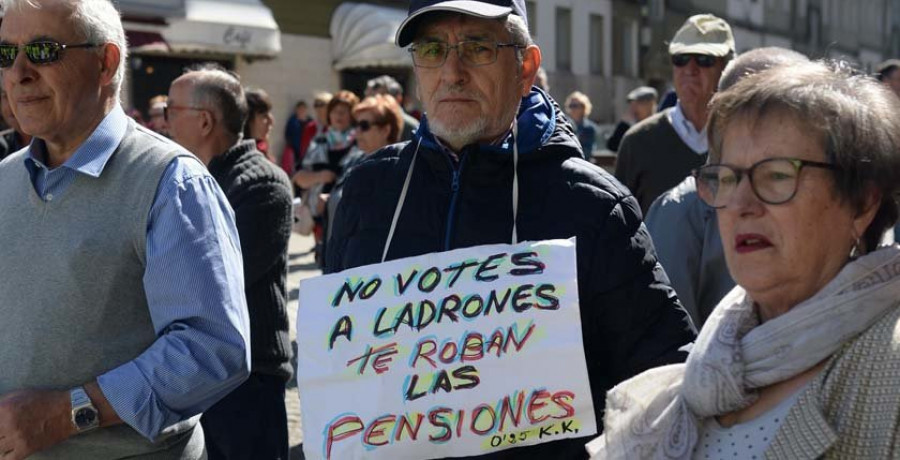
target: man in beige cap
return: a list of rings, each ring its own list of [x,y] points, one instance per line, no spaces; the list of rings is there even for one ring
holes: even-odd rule
[[[682,181],[692,169],[703,165],[708,151],[705,126],[708,113],[707,105],[716,90],[720,76],[728,61],[734,57],[735,45],[731,28],[724,20],[709,14],[691,16],[676,33],[669,46],[669,52],[673,66],[673,79],[678,101],[676,106],[652,116],[631,128],[623,139],[619,150],[615,176],[631,190],[645,214],[655,198]]]

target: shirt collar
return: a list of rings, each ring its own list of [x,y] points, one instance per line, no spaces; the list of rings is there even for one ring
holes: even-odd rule
[[[71,157],[62,166],[60,166],[95,178],[100,176],[107,163],[125,136],[129,119],[120,105],[116,104],[113,110],[108,113],[97,127],[84,143],[78,147]],[[29,146],[26,158],[26,164],[30,163],[42,165],[46,156],[46,145],[43,140],[35,137]]]
[[[701,154],[708,152],[708,144],[706,128],[704,125],[699,132],[688,119],[687,120],[679,101],[673,109],[668,112],[668,120],[684,143],[696,153]]]

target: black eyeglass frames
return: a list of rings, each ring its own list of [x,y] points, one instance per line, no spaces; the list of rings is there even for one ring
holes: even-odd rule
[[[796,194],[798,188],[800,173],[804,167],[815,167],[836,171],[840,169],[834,164],[791,158],[769,158],[753,164],[750,168],[744,169],[722,164],[712,164],[701,167],[693,171],[699,197],[708,205],[714,208],[723,208],[729,203],[743,176],[749,177],[752,191],[762,202],[773,205],[783,204],[791,200]]]
[[[20,49],[23,49],[27,58],[34,64],[47,64],[58,61],[61,57],[61,52],[67,49],[90,48],[94,48],[100,45],[92,43],[70,44],[63,44],[53,41],[38,41],[20,45],[6,43],[0,44],[0,68],[7,68],[12,66],[18,54]]]

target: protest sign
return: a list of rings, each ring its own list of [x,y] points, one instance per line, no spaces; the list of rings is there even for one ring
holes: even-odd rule
[[[451,457],[484,454],[514,447],[597,433],[584,355],[578,301],[575,238],[513,245],[490,245],[425,255],[347,270],[301,281],[297,319],[298,377],[304,432],[304,449],[307,459],[378,459]]]

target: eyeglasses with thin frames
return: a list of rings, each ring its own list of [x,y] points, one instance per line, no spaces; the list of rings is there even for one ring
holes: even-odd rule
[[[63,44],[53,41],[37,41],[22,45],[10,44],[8,43],[0,44],[0,68],[8,68],[12,66],[15,61],[20,49],[24,50],[26,56],[31,63],[40,65],[52,63],[58,61],[61,57],[62,51],[67,49],[94,48],[100,46],[93,43],[69,44]]]
[[[699,54],[676,54],[671,56],[671,62],[676,67],[683,67],[689,64],[689,62],[693,59],[700,68],[709,68],[715,65],[717,58],[714,56]]]
[[[752,191],[762,202],[772,205],[778,205],[790,201],[797,193],[800,174],[804,167],[815,167],[836,171],[840,169],[834,164],[791,158],[770,158],[758,162],[746,169],[720,164],[712,164],[701,167],[693,171],[699,196],[708,205],[714,208],[724,208],[731,200],[741,180],[745,175],[749,179]]]
[[[468,66],[473,67],[488,65],[496,62],[500,48],[509,47],[522,50],[524,46],[511,43],[502,43],[480,40],[474,41],[462,41],[454,45],[442,41],[422,42],[410,46],[408,50],[411,54],[415,66],[425,68],[439,68],[444,64],[451,49],[455,49],[460,60]]]
[[[204,111],[209,110],[202,107],[190,106],[167,105],[163,107],[163,114],[164,120],[168,122],[170,119],[170,114],[172,111],[183,110],[187,110]]]

